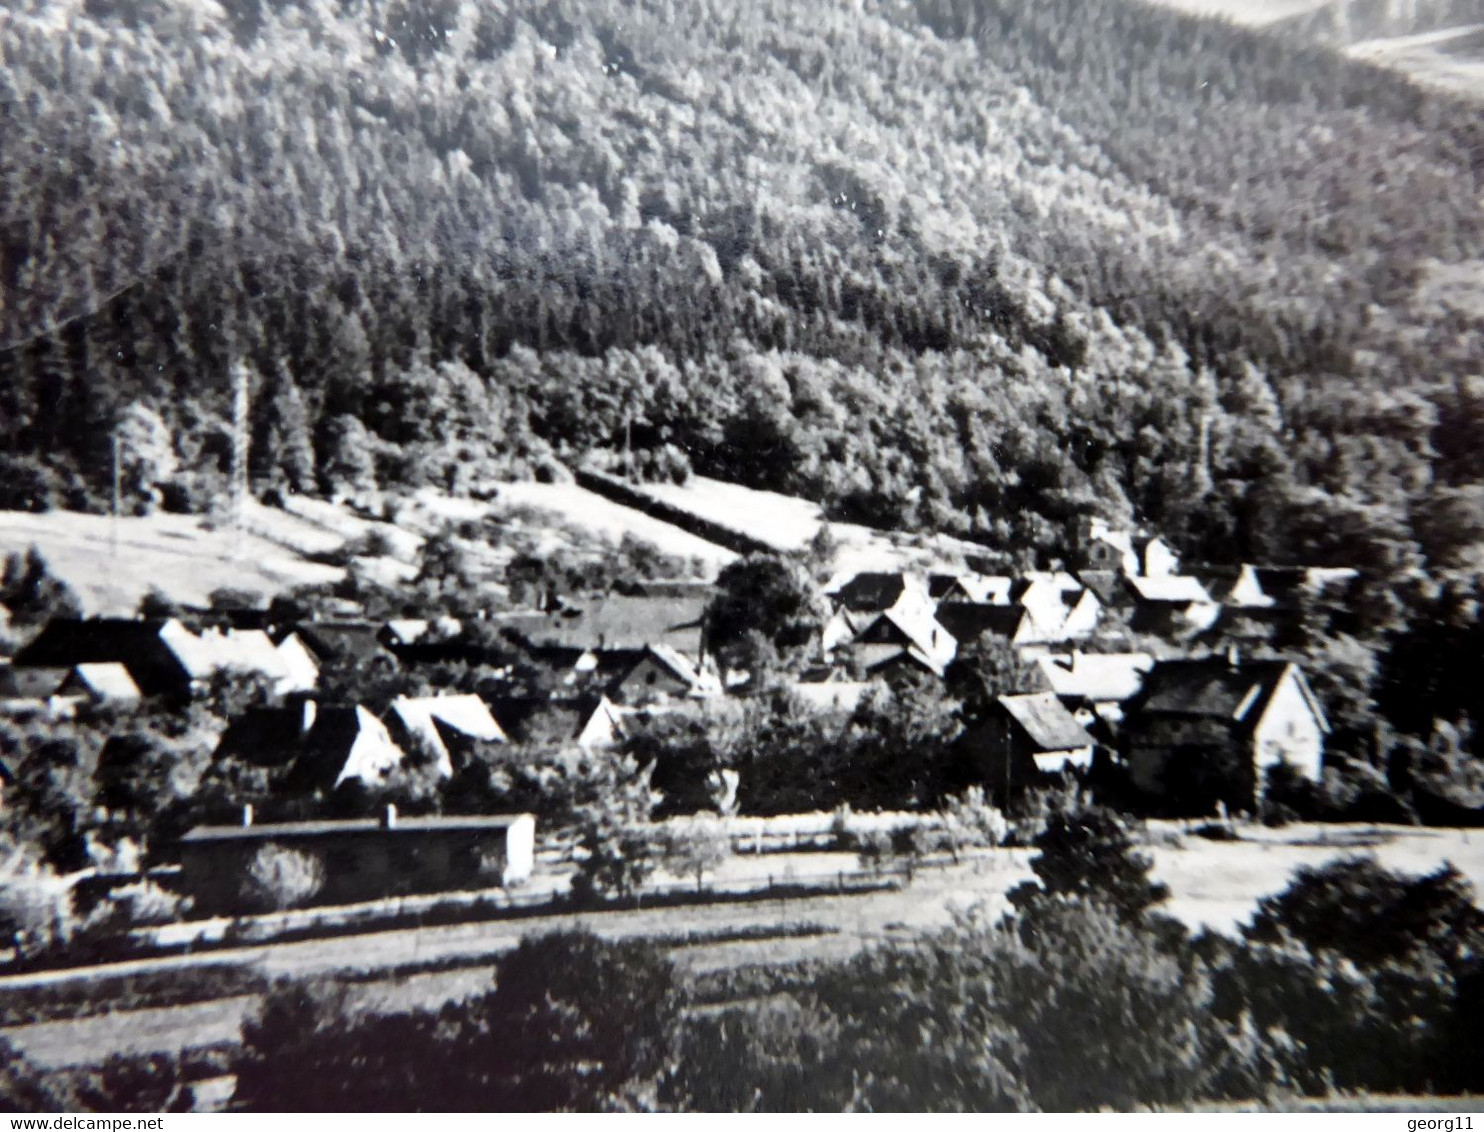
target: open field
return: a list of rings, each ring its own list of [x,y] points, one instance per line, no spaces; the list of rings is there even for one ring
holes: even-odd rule
[[[24,551],[35,544],[57,574],[77,592],[88,614],[132,616],[143,596],[156,585],[182,604],[205,605],[210,592],[224,586],[271,595],[302,585],[335,582],[344,570],[306,560],[296,543],[312,550],[329,549],[324,534],[284,513],[255,507],[248,517],[249,530],[210,529],[200,516],[166,514],[118,518],[116,553],[113,535],[115,520],[105,516],[56,511],[43,514],[0,512],[0,552]]]
[[[735,553],[664,522],[609,500],[574,483],[551,483],[519,482],[500,484],[498,502],[492,513],[498,514],[501,506],[526,508],[548,512],[569,524],[582,528],[615,544],[628,534],[668,555],[701,560],[712,574],[738,557]],[[559,539],[554,534],[552,545],[559,545]]]
[[[1335,19],[1321,23],[1317,34],[1352,56],[1406,74],[1418,82],[1469,96],[1484,97],[1484,25],[1465,22],[1452,26],[1409,34],[1378,35],[1373,20],[1377,4],[1359,14],[1360,24],[1351,23],[1353,9],[1347,11],[1346,0],[1151,0],[1157,4],[1189,14],[1219,17],[1248,27],[1272,27],[1276,34],[1287,36],[1311,34],[1307,22],[1298,27],[1279,27],[1286,21],[1303,21],[1320,15],[1324,9],[1334,9]]]
[[[1252,26],[1261,26],[1298,15],[1304,14],[1325,6],[1328,0],[1152,0],[1157,4],[1191,14],[1224,18],[1236,23]]]
[[[664,483],[635,485],[636,490],[657,500],[787,552],[804,550],[826,520],[821,505],[799,498],[751,488],[694,475],[683,485]],[[838,572],[883,571],[930,565],[962,565],[967,555],[982,554],[986,548],[944,536],[911,536],[893,534],[854,524],[832,522],[828,526],[838,545],[834,566]]]
[[[1470,24],[1420,34],[1362,40],[1348,47],[1347,52],[1354,58],[1362,59],[1404,72],[1420,82],[1471,96],[1484,96],[1484,24]]]
[[[759,941],[703,943],[674,950],[675,961],[691,973],[817,957],[841,959],[865,947],[950,925],[956,912],[983,903],[993,915],[1005,908],[1005,892],[1030,876],[1030,850],[994,850],[960,864],[922,870],[908,887],[865,894],[543,916],[497,922],[453,925],[248,948],[149,963],[154,967],[231,962],[250,965],[269,977],[350,974],[375,980],[377,972],[412,965],[441,965],[450,969],[391,980],[367,981],[356,992],[379,1009],[392,1011],[459,998],[486,984],[495,959],[527,935],[580,926],[610,938],[664,936],[692,931],[716,933],[771,926],[781,932],[802,922],[821,927],[820,933]],[[1174,890],[1167,909],[1193,927],[1230,932],[1249,917],[1258,898],[1282,890],[1294,869],[1357,853],[1373,853],[1383,866],[1414,873],[1429,871],[1450,860],[1475,886],[1484,889],[1484,832],[1417,828],[1301,825],[1278,830],[1245,828],[1241,842],[1217,842],[1183,834],[1176,823],[1156,823],[1150,830],[1156,875]],[[232,1039],[253,998],[236,996],[218,1001],[13,1027],[0,1032],[44,1065],[86,1064],[115,1052],[194,1048]],[[720,879],[754,875],[818,875],[855,865],[849,854],[780,854],[732,858]]]
[[[387,583],[406,579],[414,570],[423,537],[447,522],[520,511],[519,524],[532,531],[542,553],[572,545],[572,528],[614,545],[628,534],[669,555],[694,560],[700,572],[710,577],[737,556],[732,552],[572,484],[511,483],[502,485],[495,503],[446,498],[426,491],[398,504],[395,523],[367,519],[342,505],[305,497],[290,497],[282,509],[250,503],[240,532],[201,516],[162,513],[118,518],[73,512],[0,512],[0,554],[37,546],[54,571],[77,592],[88,615],[132,615],[149,589],[159,587],[182,605],[205,606],[211,591],[228,586],[270,597],[303,585],[333,583],[344,575],[343,568],[311,560],[338,552],[348,543],[376,533],[390,552],[386,557],[357,559],[361,567]]]

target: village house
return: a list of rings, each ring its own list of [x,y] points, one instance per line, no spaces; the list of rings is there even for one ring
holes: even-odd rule
[[[1018,646],[1027,646],[1055,641],[1056,629],[1041,624],[1033,611],[1019,604],[1002,605],[961,602],[945,603],[938,607],[936,618],[954,639],[959,650],[987,636]]]
[[[69,671],[82,664],[118,664],[124,668],[142,696],[184,699],[202,691],[215,676],[229,671],[261,676],[280,694],[301,690],[302,678],[292,671],[266,634],[259,630],[210,630],[198,636],[177,619],[96,619],[53,619],[14,659],[15,668],[61,668]]]
[[[1188,635],[1210,628],[1220,614],[1221,608],[1195,576],[1163,575],[1155,577],[1128,577],[1123,580],[1133,602],[1130,627],[1136,632],[1175,637]]]
[[[1123,705],[1141,689],[1145,674],[1154,666],[1154,658],[1146,653],[1102,654],[1074,652],[1068,654],[1047,653],[1036,657],[1035,662],[1047,686],[1084,728],[1099,722],[1115,726],[1123,717]]]
[[[666,646],[696,665],[706,656],[705,619],[708,603],[704,593],[687,597],[658,597],[609,594],[582,605],[544,612],[525,612],[501,615],[490,620],[524,648],[533,660],[563,671],[570,670],[585,653],[607,650],[642,650],[651,646]]]
[[[585,749],[604,749],[616,746],[624,735],[621,711],[605,696],[592,695],[566,698],[550,697],[500,697],[492,700],[489,706],[494,717],[512,743],[562,746],[573,745]]]
[[[228,725],[213,755],[213,760],[231,759],[282,773],[282,788],[287,795],[329,793],[348,781],[372,785],[382,783],[394,770],[406,764],[407,755],[392,738],[386,725],[364,706],[325,706],[307,698],[296,698],[287,704],[249,709]]]
[[[1235,810],[1250,810],[1259,802],[1265,771],[1283,761],[1304,777],[1317,782],[1322,776],[1325,737],[1329,729],[1323,709],[1299,666],[1282,660],[1242,661],[1234,651],[1226,656],[1160,661],[1146,674],[1142,689],[1124,705],[1123,748],[1133,785],[1174,812],[1210,813],[1218,801]]]
[[[309,902],[315,905],[347,904],[404,895],[513,886],[528,880],[534,867],[534,816],[525,814],[479,817],[402,817],[390,805],[381,819],[253,824],[248,807],[243,825],[198,826],[181,837],[180,848],[182,886],[200,912],[235,915],[247,909],[247,882],[254,858],[267,845],[302,853],[318,863],[323,883]]]
[[[404,751],[419,751],[432,756],[440,777],[450,777],[461,766],[469,751],[481,743],[505,743],[509,740],[482,699],[472,694],[444,694],[424,697],[398,697],[392,701],[383,719],[393,740]]]
[[[1017,581],[1011,592],[1011,600],[1031,612],[1042,641],[1033,643],[1057,643],[1090,637],[1097,629],[1101,613],[1101,604],[1094,593],[1082,585],[1078,579],[1064,572],[1030,573]]]
[[[368,785],[379,785],[407,761],[406,753],[395,743],[384,723],[363,706],[323,705],[312,710],[312,722],[290,772],[286,786],[290,793],[319,791],[330,792],[347,782],[353,781]]]
[[[638,704],[660,700],[711,696],[721,693],[720,678],[709,664],[696,665],[672,647],[661,644],[645,646],[618,677],[605,685],[606,694],[617,703]],[[584,662],[580,660],[577,666],[580,670]]]
[[[1101,518],[1090,518],[1083,523],[1080,533],[1081,567],[1089,570],[1116,571],[1127,577],[1159,578],[1177,574],[1179,570],[1179,557],[1161,538],[1114,529]]]
[[[853,613],[878,614],[891,610],[931,611],[935,603],[930,593],[929,581],[925,576],[902,572],[860,572],[843,579],[833,579],[826,585],[825,594],[834,608],[848,610]]]
[[[1096,745],[1093,738],[1051,692],[996,696],[989,704],[981,720],[966,731],[960,742],[975,777],[992,789],[1015,793],[1047,776],[1070,770],[1090,767]]]
[[[1008,576],[973,574],[934,574],[929,578],[929,594],[936,603],[967,602],[977,604],[1006,605],[1010,603],[1014,579]]]
[[[919,666],[925,671],[940,676],[957,653],[957,643],[952,634],[938,622],[929,609],[911,604],[890,609],[875,616],[858,633],[851,646],[858,652],[857,661],[868,671],[873,671],[890,658],[895,659],[899,653],[903,661]],[[895,651],[886,652],[886,646]]]

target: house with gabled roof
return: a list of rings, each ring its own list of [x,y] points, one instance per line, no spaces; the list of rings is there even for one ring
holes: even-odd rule
[[[380,626],[368,621],[356,620],[319,620],[299,622],[294,628],[294,632],[319,664],[334,663],[368,663],[376,659],[395,663],[394,654],[384,646],[381,637]]]
[[[1154,656],[1145,653],[1103,654],[1073,652],[1068,654],[1048,653],[1036,657],[1035,662],[1048,687],[1084,727],[1098,720],[1114,724],[1122,719],[1124,703],[1139,692],[1145,675],[1154,665]]]
[[[847,609],[853,612],[875,614],[906,605],[931,607],[933,603],[927,578],[916,574],[898,571],[888,572],[865,571],[828,583],[825,592],[835,608]]]
[[[1061,571],[1029,574],[1017,580],[1012,592],[1012,600],[1032,613],[1039,633],[1046,644],[1084,638],[1092,635],[1098,626],[1102,608],[1097,596],[1070,574]]]
[[[278,641],[275,646],[285,673],[284,686],[291,691],[307,691],[318,687],[319,663],[297,632],[291,632]]]
[[[1031,611],[1017,604],[1006,605],[959,602],[941,604],[938,609],[937,619],[954,639],[960,649],[986,636],[995,637],[1014,645],[1028,645],[1047,640],[1048,634]]]
[[[930,580],[930,596],[939,603],[952,602],[968,602],[978,604],[1009,605],[1015,578],[999,575],[961,574],[957,575],[934,575]]]
[[[144,696],[188,697],[202,677],[195,653],[180,645],[195,636],[177,619],[134,619],[116,618],[60,619],[51,620],[14,658],[15,669],[61,669],[64,677],[75,665],[91,663],[122,663]]]
[[[583,603],[547,612],[533,611],[502,615],[491,620],[535,651],[572,653],[571,661],[584,652],[606,649],[641,649],[651,645],[666,645],[686,656],[698,659],[705,654],[705,617],[709,601],[704,593],[686,597],[664,596],[639,596],[610,593]]]
[[[508,738],[483,701],[474,694],[442,694],[422,697],[398,697],[393,700],[383,718],[394,741],[405,750],[420,748],[434,758],[440,775],[446,777],[453,775],[470,747],[482,743],[505,743]]]
[[[491,712],[511,742],[520,744],[573,745],[587,749],[601,749],[616,746],[623,737],[622,713],[605,695],[570,697],[499,697],[489,702]]]
[[[720,678],[707,666],[694,664],[685,656],[668,645],[649,645],[640,651],[637,658],[621,677],[606,686],[607,694],[620,703],[635,704],[658,699],[712,696],[721,693]]]
[[[381,784],[396,770],[407,763],[407,755],[394,741],[386,725],[364,706],[319,706],[314,712],[312,724],[302,738],[284,786],[290,792],[332,791],[345,783],[354,781],[370,786]]]
[[[1014,794],[1050,775],[1090,767],[1097,743],[1052,692],[996,696],[959,740],[960,750],[966,755],[971,773],[989,788]]]
[[[1179,573],[1179,558],[1164,540],[1159,537],[1113,528],[1104,520],[1094,517],[1084,522],[1081,533],[1081,565],[1084,569],[1117,571],[1127,577],[1162,577]]]
[[[954,658],[957,652],[957,642],[951,633],[928,611],[913,607],[890,609],[876,616],[862,628],[855,640],[856,645],[889,645],[914,652],[923,658],[928,666],[940,673]]]
[[[1123,732],[1124,755],[1135,787],[1181,812],[1210,813],[1218,800],[1233,809],[1248,810],[1259,802],[1265,771],[1282,761],[1313,782],[1322,777],[1325,738],[1330,730],[1323,708],[1299,665],[1280,660],[1244,661],[1234,650],[1226,656],[1157,662],[1147,674],[1140,692],[1126,702]]]
[[[1129,626],[1136,631],[1164,635],[1178,635],[1196,632],[1210,627],[1220,614],[1220,607],[1197,578],[1186,575],[1168,575],[1157,577],[1130,577],[1123,580],[1134,601]]]

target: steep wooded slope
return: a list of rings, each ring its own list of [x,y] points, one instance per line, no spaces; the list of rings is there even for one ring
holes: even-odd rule
[[[220,486],[231,363],[251,366],[255,473],[302,487],[364,481],[461,485],[471,474],[531,470],[546,457],[633,446],[655,474],[694,469],[819,499],[841,518],[937,528],[1051,554],[1088,510],[1152,520],[1198,551],[1275,557],[1415,560],[1418,516],[1439,485],[1467,489],[1478,479],[1466,433],[1479,413],[1480,319],[1417,303],[1417,286],[1442,265],[1469,265],[1481,241],[1479,123],[1459,106],[1338,56],[1116,0],[925,0],[915,3],[470,2],[314,3],[32,0],[1,15],[0,426],[12,498],[97,499],[112,429],[127,405],[159,418],[173,451],[130,466],[139,493],[159,479],[187,506]]]

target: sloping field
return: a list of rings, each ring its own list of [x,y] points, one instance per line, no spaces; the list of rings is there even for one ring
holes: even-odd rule
[[[344,575],[342,569],[307,561],[294,546],[319,541],[293,518],[266,508],[254,508],[248,518],[249,530],[207,529],[202,517],[166,514],[119,518],[59,511],[42,514],[0,511],[0,552],[24,551],[34,544],[56,572],[76,590],[88,613],[98,615],[132,615],[149,589],[158,586],[179,603],[204,605],[209,594],[219,587],[232,587],[272,595],[305,584],[334,582]]]
[[[549,513],[567,523],[591,532],[616,545],[626,534],[653,546],[667,555],[698,560],[711,575],[738,557],[733,552],[631,508],[623,506],[573,483],[551,483],[520,482],[500,484],[497,506],[526,508]],[[560,545],[560,536],[553,531],[551,545]]]
[[[1484,24],[1471,24],[1414,35],[1367,39],[1350,46],[1346,51],[1353,57],[1402,71],[1418,81],[1475,97],[1484,96]]]
[[[1325,6],[1328,0],[1152,0],[1154,3],[1190,14],[1219,17],[1250,26],[1260,26],[1313,11]]]
[[[666,483],[631,485],[635,491],[789,553],[805,549],[826,521],[821,506],[804,499],[751,488],[694,475],[683,486]],[[942,566],[963,567],[967,556],[984,554],[986,548],[944,536],[916,536],[884,532],[854,524],[831,522],[828,528],[838,544],[834,567],[838,572],[886,571],[917,567]]]

